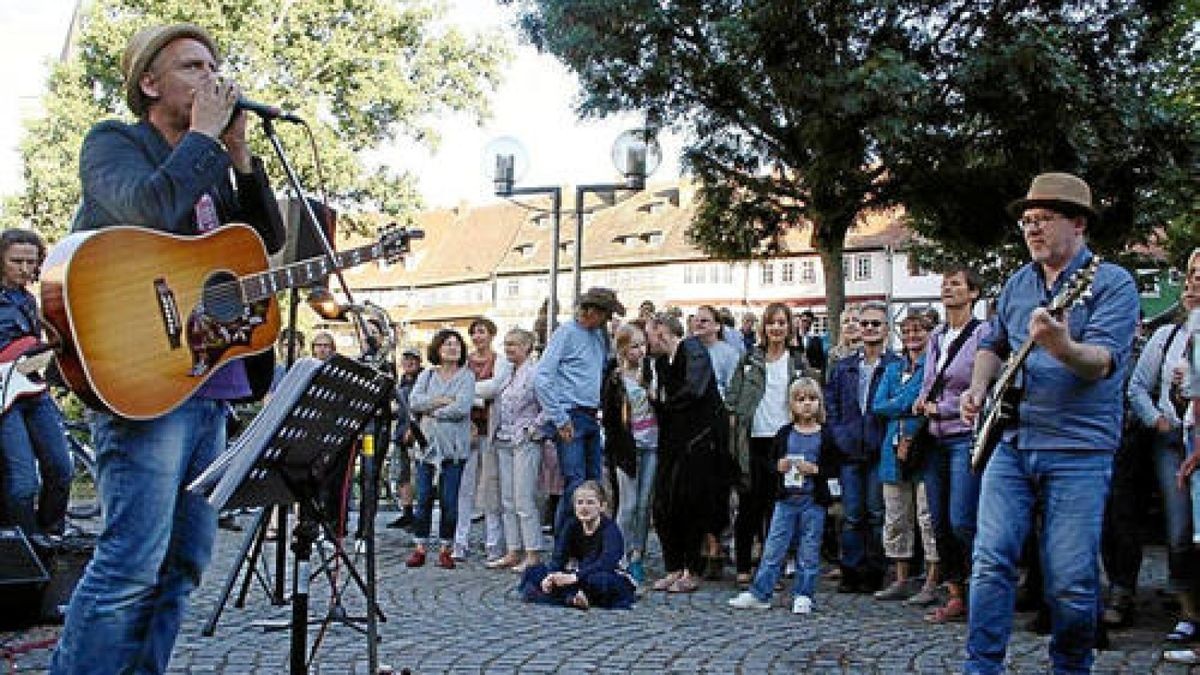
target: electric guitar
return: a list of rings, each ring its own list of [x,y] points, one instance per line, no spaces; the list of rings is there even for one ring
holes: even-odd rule
[[[48,348],[40,346],[36,338],[27,336],[16,340],[0,352],[0,415],[7,413],[11,406],[19,399],[40,394],[48,389],[45,382],[31,380],[28,376],[44,369],[53,357]],[[36,351],[31,355],[26,354],[31,350]]]
[[[410,239],[421,235],[403,228],[385,229],[378,242],[335,254],[336,264],[321,256],[270,270],[265,245],[252,227],[235,223],[193,238],[137,227],[121,226],[68,235],[50,251],[43,265],[41,292],[43,313],[59,340],[58,365],[65,381],[86,402],[130,419],[151,419],[171,411],[186,400],[224,363],[271,349],[281,326],[276,292],[310,285],[337,270],[379,258],[393,260],[407,251]]]
[[[982,473],[1001,438],[1003,431],[1015,422],[1022,392],[1014,386],[1017,375],[1035,344],[1031,336],[1023,343],[1018,351],[1011,355],[1002,371],[990,390],[976,418],[971,453],[971,468],[977,475]],[[1089,263],[1075,272],[1069,282],[1052,300],[1046,310],[1056,317],[1060,317],[1063,311],[1088,296],[1101,260],[1099,256],[1094,255]]]

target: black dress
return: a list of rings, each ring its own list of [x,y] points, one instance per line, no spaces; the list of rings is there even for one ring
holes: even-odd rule
[[[723,404],[707,349],[694,337],[685,339],[679,345],[673,358],[660,356],[655,364],[658,375],[657,408],[660,429],[659,462],[655,483],[654,518],[663,548],[666,569],[671,572],[686,568],[695,572],[701,572],[701,545],[706,533],[721,533],[728,525],[728,498],[735,466],[727,450],[727,429]]]

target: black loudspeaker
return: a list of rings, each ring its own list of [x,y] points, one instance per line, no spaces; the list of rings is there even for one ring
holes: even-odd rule
[[[36,624],[41,614],[43,590],[49,578],[43,563],[19,527],[0,527],[0,630],[9,630],[27,627]]]
[[[307,220],[307,215],[300,201],[292,198],[279,201],[280,211],[284,216],[286,239],[283,249],[272,257],[272,267],[278,267],[321,255],[325,252]],[[335,243],[337,213],[334,209],[326,207],[317,200],[309,199],[310,204],[331,243]]]

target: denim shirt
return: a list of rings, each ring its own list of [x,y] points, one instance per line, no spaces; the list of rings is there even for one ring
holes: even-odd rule
[[[586,329],[573,319],[559,327],[551,336],[538,364],[534,382],[536,395],[546,418],[557,430],[569,420],[569,412],[576,407],[600,408],[601,386],[608,349],[608,341],[603,328]]]
[[[173,149],[159,131],[145,120],[132,124],[110,119],[95,125],[84,138],[80,158],[81,200],[72,225],[72,231],[87,231],[114,225],[132,225],[182,235],[195,235],[201,232],[197,222],[198,205],[205,196],[206,213],[212,213],[217,223],[244,222],[255,228],[270,252],[278,251],[286,239],[282,219],[260,160],[255,158],[252,174],[235,173],[237,191],[230,179],[231,160],[219,142],[201,133],[188,131]],[[235,399],[251,395],[251,384],[246,377],[246,360],[229,362],[209,378],[196,395],[208,398]],[[255,357],[255,387],[265,393],[267,388],[262,371],[270,378],[272,354]]]
[[[1016,431],[1016,446],[1023,450],[1080,450],[1115,451],[1119,444],[1123,417],[1123,386],[1129,363],[1138,316],[1139,296],[1132,276],[1119,266],[1103,262],[1097,271],[1090,295],[1064,312],[1072,340],[1105,348],[1110,354],[1112,366],[1107,376],[1095,381],[1080,378],[1040,346],[1034,346],[1023,367],[1024,392],[1019,411],[1019,425]],[[979,348],[991,351],[1004,359],[1019,349],[1029,336],[1030,316],[1035,308],[1047,305],[1064,288],[1075,272],[1091,259],[1092,253],[1085,245],[1059,276],[1052,287],[1047,288],[1041,265],[1034,263],[1026,264],[1009,279],[999,297],[991,334],[982,339]]]
[[[0,291],[0,349],[5,348],[17,339],[27,336],[40,337],[40,327],[38,323],[38,310],[35,298],[29,291],[23,288],[2,287]]]

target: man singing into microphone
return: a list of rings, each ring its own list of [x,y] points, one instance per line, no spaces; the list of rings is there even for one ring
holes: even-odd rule
[[[183,614],[186,597],[198,584],[212,552],[217,513],[201,498],[184,489],[224,448],[226,401],[260,396],[269,386],[272,370],[270,351],[260,357],[231,362],[213,375],[193,397],[171,412],[150,421],[132,421],[99,411],[93,423],[105,525],[94,555],[71,600],[65,627],[52,663],[52,673],[165,672]],[[139,120],[132,125],[113,120],[97,123],[84,140],[80,161],[82,202],[72,227],[76,231],[131,224],[182,235],[198,235],[235,220],[253,225],[273,252],[283,245],[283,224],[260,161],[250,155],[246,139],[246,114],[234,110],[241,91],[233,81],[218,75],[219,53],[209,33],[193,24],[148,27],[131,37],[122,60],[126,101]]]

